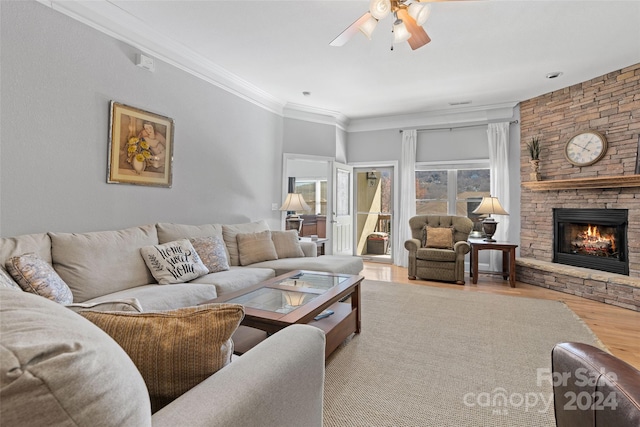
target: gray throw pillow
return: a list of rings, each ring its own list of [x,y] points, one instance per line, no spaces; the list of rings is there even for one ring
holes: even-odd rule
[[[6,263],[7,270],[24,291],[39,295],[56,302],[63,304],[68,304],[73,302],[73,296],[71,290],[56,272],[50,264],[43,260],[36,253],[28,253],[8,259]]]
[[[229,265],[225,245],[221,236],[216,235],[214,236],[192,238],[190,241],[204,264],[208,269],[210,274],[212,273],[229,270]]]

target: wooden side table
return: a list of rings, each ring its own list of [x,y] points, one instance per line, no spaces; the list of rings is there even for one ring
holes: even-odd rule
[[[325,244],[330,240],[327,238],[319,238],[315,240],[313,240],[309,237],[300,237],[301,242],[302,241],[311,241],[315,243],[316,243],[317,248],[318,252],[318,256],[325,255]]]
[[[515,288],[515,257],[515,249],[519,246],[506,242],[487,242],[481,239],[468,239],[471,246],[470,257],[472,284],[477,284],[478,274],[478,252],[481,250],[499,250],[503,252],[502,267],[502,272],[484,272],[482,273],[497,274],[501,274],[505,280],[509,279],[510,287]]]

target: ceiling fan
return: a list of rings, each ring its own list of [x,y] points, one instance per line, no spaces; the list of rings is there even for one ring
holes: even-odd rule
[[[430,6],[424,3],[440,1],[456,1],[454,0],[370,0],[369,10],[348,27],[329,44],[333,46],[344,46],[357,32],[362,32],[370,39],[373,32],[379,21],[391,13],[393,13],[395,19],[393,25],[393,43],[408,42],[413,51],[432,41],[422,26],[430,15]]]

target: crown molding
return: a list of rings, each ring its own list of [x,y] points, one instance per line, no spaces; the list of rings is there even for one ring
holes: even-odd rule
[[[349,122],[349,118],[340,112],[313,107],[300,104],[288,103],[284,106],[283,113],[284,117],[322,124],[334,125],[342,130],[346,130]]]
[[[36,0],[37,2],[131,46],[150,56],[156,58],[241,98],[257,106],[281,116],[316,123],[334,125],[338,128],[348,132],[359,132],[392,129],[406,129],[420,127],[469,124],[511,119],[517,102],[481,107],[465,107],[458,109],[431,111],[388,116],[352,119],[339,112],[299,104],[289,103],[272,95],[235,75],[227,70],[168,37],[106,0],[79,1],[75,0]]]
[[[514,115],[514,109],[519,103],[513,102],[483,106],[466,107],[455,109],[420,112],[398,115],[357,119],[351,119],[347,129],[348,132],[356,132],[373,131],[393,129],[406,129],[457,125],[459,126],[464,125],[485,123],[512,119]]]
[[[183,45],[176,42],[108,1],[103,0],[85,1],[55,0],[36,0],[40,3],[72,18],[114,38],[130,45],[157,59],[161,60],[254,104],[267,110],[282,116],[285,102],[242,79]]]

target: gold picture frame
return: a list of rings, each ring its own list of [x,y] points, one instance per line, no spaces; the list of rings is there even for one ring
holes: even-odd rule
[[[172,172],[174,121],[170,118],[119,103],[111,100],[110,111],[108,175],[107,182],[114,183],[165,187],[170,188],[172,184]]]

